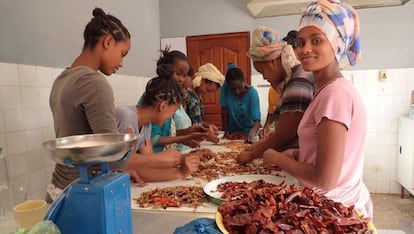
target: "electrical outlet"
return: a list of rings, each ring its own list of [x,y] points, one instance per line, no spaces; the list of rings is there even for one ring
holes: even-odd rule
[[[384,81],[387,80],[387,74],[385,70],[381,71],[379,73],[379,79],[380,81]]]
[[[378,89],[379,93],[384,94],[390,94],[391,92],[391,88],[388,84],[387,86],[384,82],[384,84],[380,84],[378,87]]]

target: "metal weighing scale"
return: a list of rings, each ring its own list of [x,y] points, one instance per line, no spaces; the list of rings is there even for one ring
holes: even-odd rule
[[[127,234],[132,233],[132,225],[130,191],[130,179],[128,174],[109,171],[109,162],[123,161],[125,163],[130,154],[130,150],[136,143],[138,136],[131,134],[91,134],[59,138],[51,141],[44,142],[43,145],[50,154],[51,158],[58,163],[64,165],[71,167],[78,167],[80,172],[80,178],[69,185],[64,191],[52,204],[46,214],[44,220],[50,220],[55,223],[63,234]],[[93,176],[88,176],[88,167],[101,165],[101,171]]]

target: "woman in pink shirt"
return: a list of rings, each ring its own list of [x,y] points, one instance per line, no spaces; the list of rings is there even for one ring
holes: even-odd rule
[[[264,164],[278,166],[299,180],[303,186],[311,187],[321,195],[348,205],[352,205],[366,216],[372,218],[373,208],[369,192],[362,181],[363,167],[363,155],[366,132],[366,113],[362,100],[350,81],[344,78],[340,70],[348,65],[354,65],[360,59],[359,24],[357,12],[349,5],[338,0],[321,0],[312,3],[302,12],[299,29],[296,53],[305,71],[312,71],[317,90],[313,100],[304,114],[298,129],[300,151],[298,161],[271,149],[266,151],[264,155]]]

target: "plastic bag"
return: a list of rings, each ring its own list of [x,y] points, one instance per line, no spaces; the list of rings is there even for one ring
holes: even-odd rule
[[[200,218],[192,221],[183,226],[177,228],[174,232],[174,234],[221,234],[221,232],[218,228],[216,224],[214,219],[204,218]]]
[[[39,222],[30,229],[31,230],[25,231],[24,229],[20,229],[14,234],[61,234],[60,230],[58,228],[53,222],[46,220],[47,221],[43,221]]]

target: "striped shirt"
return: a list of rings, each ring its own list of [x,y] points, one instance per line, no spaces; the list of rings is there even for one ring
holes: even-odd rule
[[[293,112],[300,112],[304,113],[306,109],[309,105],[313,97],[315,90],[312,73],[305,72],[302,67],[302,65],[298,65],[292,68],[292,78],[284,85],[279,103],[275,111],[275,121],[277,121],[282,113]]]

